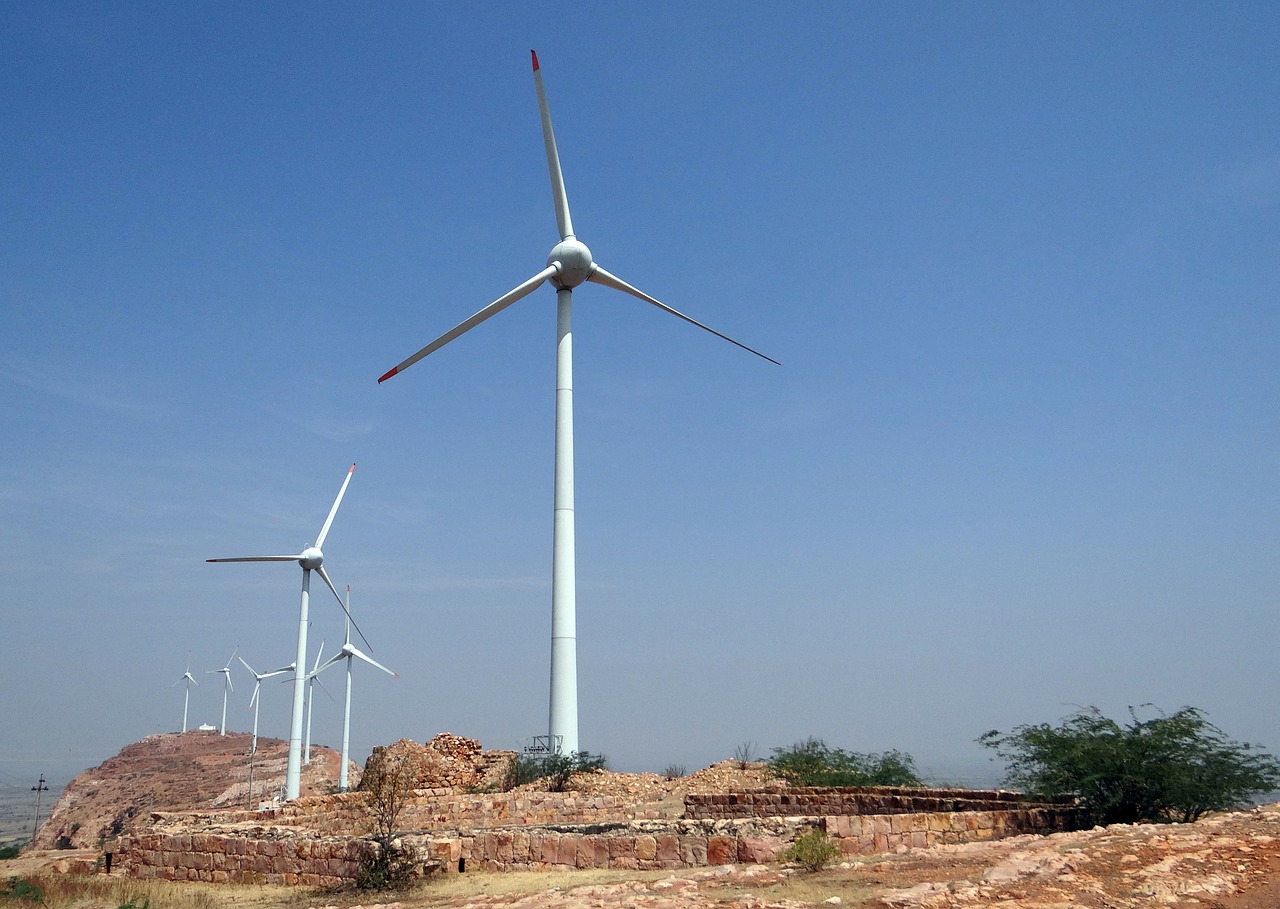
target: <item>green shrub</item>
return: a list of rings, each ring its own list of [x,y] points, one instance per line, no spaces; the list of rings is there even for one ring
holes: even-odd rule
[[[686,776],[686,769],[684,765],[676,764],[671,764],[666,767],[662,774],[667,781],[671,781]]]
[[[567,755],[563,754],[540,755],[520,754],[509,764],[503,788],[507,790],[542,779],[547,779],[549,791],[564,792],[573,773],[591,772],[606,769],[608,759],[603,755],[593,755],[587,752],[578,751]]]
[[[22,844],[19,840],[0,845],[0,859],[9,859],[16,858],[21,852]]]
[[[811,738],[787,748],[774,748],[772,756],[767,763],[772,774],[799,786],[831,787],[836,786],[888,786],[919,787],[924,785],[917,774],[913,758],[904,752],[892,750],[879,754],[863,754],[830,747],[821,739]]]
[[[815,827],[798,836],[791,846],[783,853],[784,862],[797,864],[811,872],[818,872],[839,855],[840,849],[830,841],[825,831]]]
[[[0,890],[0,901],[9,902],[20,902],[43,903],[44,899],[44,892],[39,886],[18,877],[11,876]]]
[[[1005,782],[1039,799],[1070,793],[1103,824],[1148,821],[1193,822],[1207,811],[1243,807],[1252,795],[1280,788],[1280,763],[1272,755],[1256,750],[1256,746],[1231,740],[1196,708],[1186,706],[1170,716],[1162,715],[1142,722],[1130,708],[1131,723],[1124,728],[1089,706],[1068,717],[1058,727],[1047,724],[1019,726],[1006,735],[994,729],[979,738],[979,743],[996,751],[1009,765]]]

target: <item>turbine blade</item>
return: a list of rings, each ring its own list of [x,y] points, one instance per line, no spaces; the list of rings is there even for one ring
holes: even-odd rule
[[[345,653],[338,653],[314,670],[312,674],[317,675],[334,664],[346,658]]]
[[[398,679],[398,673],[396,673],[374,660],[356,648],[352,647],[352,654],[356,657]]]
[[[781,362],[755,350],[714,329],[689,317],[639,290],[606,271],[597,264],[588,280],[626,293],[645,301],[702,329],[770,362],[782,366]]]
[[[313,664],[312,676],[314,675],[322,657],[323,650],[326,642],[322,638],[322,642],[317,652],[317,656]]]
[[[319,677],[313,674],[311,677],[311,681],[320,686],[321,688],[331,700],[336,702],[333,696],[329,691],[326,686],[324,686]]]
[[[249,703],[248,707],[253,707],[254,704],[258,697],[261,683],[261,679],[258,679],[255,685],[254,689],[253,694]]]
[[[243,666],[252,674],[257,678],[257,673],[242,657],[238,656],[237,657]]]
[[[373,649],[359,628],[359,627],[351,617],[346,605],[322,566],[316,569],[316,570],[337,599],[345,614],[352,625],[365,643],[368,648]]]
[[[380,383],[396,375],[456,338],[495,315],[533,291],[549,278],[558,272],[559,265],[549,265],[547,268],[488,305],[455,327],[439,337],[393,368],[378,379]]]
[[[284,562],[297,561],[302,558],[302,554],[294,555],[262,556],[208,559],[205,561],[211,563],[220,562]]]
[[[531,51],[533,71],[551,183],[558,227],[562,240],[574,236],[565,187],[550,115],[536,51]]]
[[[329,531],[332,523],[347,489],[356,466],[354,462],[349,469],[325,522],[315,543],[315,548],[321,549]]]

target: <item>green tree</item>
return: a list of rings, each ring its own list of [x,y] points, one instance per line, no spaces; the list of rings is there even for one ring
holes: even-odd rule
[[[830,747],[821,739],[811,738],[787,748],[774,748],[768,763],[770,772],[794,785],[807,786],[893,786],[916,787],[924,785],[917,774],[913,758],[904,752],[892,750],[881,753],[863,754]]]
[[[1245,806],[1252,795],[1280,788],[1280,762],[1254,745],[1232,741],[1197,708],[1185,706],[1175,713],[1141,721],[1130,707],[1131,722],[1124,727],[1088,706],[1067,717],[1060,725],[1023,725],[1006,734],[993,730],[978,738],[979,743],[994,750],[1007,764],[1006,782],[1033,797],[1042,798],[1065,794],[1075,795],[1100,823],[1131,823],[1139,821],[1193,822],[1206,812]]]

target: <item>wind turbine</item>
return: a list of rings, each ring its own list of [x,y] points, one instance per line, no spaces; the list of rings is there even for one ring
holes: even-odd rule
[[[258,725],[260,702],[260,694],[261,682],[267,678],[293,671],[296,664],[291,663],[287,666],[264,673],[259,673],[255,670],[241,657],[237,657],[244,666],[255,678],[255,685],[253,694],[249,705],[254,708],[254,718],[250,754],[256,753],[256,746],[258,734]]]
[[[551,249],[545,268],[413,354],[378,379],[383,382],[520,300],[549,280],[557,293],[557,336],[552,601],[552,645],[548,748],[553,752],[570,753],[578,751],[576,659],[576,617],[573,470],[571,302],[574,288],[590,281],[629,294],[771,362],[781,363],[679,312],[608,272],[595,262],[588,247],[575,237],[537,54],[532,51],[532,65],[560,241]]]
[[[192,684],[199,685],[190,672],[190,662],[188,657],[187,667],[183,675],[170,686],[173,687],[185,681],[184,706],[183,714],[182,731],[183,735],[187,730],[188,711],[189,701],[189,691]]]
[[[312,571],[316,571],[345,610],[342,600],[324,568],[322,547],[355,469],[354,462],[345,477],[337,496],[314,544],[296,555],[258,556],[212,559],[207,562],[296,562],[303,568],[303,576],[297,644],[297,654],[294,666],[294,684],[292,714],[286,780],[286,800],[296,799],[300,792],[303,712],[306,676],[305,663],[307,640],[310,576]]]
[[[346,660],[346,691],[344,713],[339,790],[346,791],[348,782],[348,766],[351,701],[351,674],[352,660],[358,658],[398,679],[398,674],[377,662],[352,645],[350,638],[351,629],[349,604],[350,590],[349,584],[346,591],[347,597],[346,609],[348,621],[345,634],[344,644],[339,653],[313,671],[313,676],[341,660]]]
[[[305,742],[303,764],[309,766],[310,762],[311,738],[311,727],[313,700],[313,688],[315,684],[320,684],[323,689],[323,684],[319,682],[318,675],[320,662],[325,644],[323,639],[311,671],[307,675],[306,709],[305,732]]]
[[[231,680],[231,675],[230,668],[232,661],[236,658],[238,651],[238,647],[229,658],[228,662],[222,669],[206,670],[207,674],[212,674],[216,673],[224,675],[224,696],[220,731],[220,735],[225,736],[227,703],[228,696],[228,692],[234,690]]]

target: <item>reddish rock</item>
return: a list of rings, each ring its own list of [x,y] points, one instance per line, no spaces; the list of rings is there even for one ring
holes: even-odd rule
[[[737,862],[737,856],[736,839],[726,836],[713,836],[707,838],[707,863],[711,865],[725,865]]]

